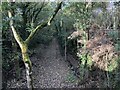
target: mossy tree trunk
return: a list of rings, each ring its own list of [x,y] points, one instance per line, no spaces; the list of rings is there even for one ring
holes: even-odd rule
[[[22,45],[21,49],[22,53],[22,57],[25,65],[26,71],[27,85],[28,88],[33,88],[32,74],[32,64],[28,54],[28,47],[26,43],[25,43],[23,44]]]
[[[28,54],[28,46],[31,40],[35,35],[38,31],[47,26],[50,25],[57,13],[58,13],[59,9],[61,9],[62,1],[61,4],[60,2],[55,10],[53,15],[46,21],[39,25],[33,30],[31,32],[27,39],[24,41],[21,37],[17,31],[14,26],[14,20],[13,22],[14,13],[13,9],[8,10],[8,15],[10,19],[10,23],[9,23],[14,37],[17,42],[18,43],[20,48],[21,48],[22,57],[25,65],[26,71],[27,85],[28,88],[33,89],[33,85],[32,74],[32,64],[30,58]],[[8,1],[8,6],[11,7],[11,4],[9,0]]]

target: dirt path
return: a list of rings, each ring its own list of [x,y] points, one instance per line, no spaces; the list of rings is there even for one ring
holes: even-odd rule
[[[69,77],[72,72],[68,66],[68,63],[65,61],[63,56],[61,56],[59,48],[59,46],[56,39],[54,38],[48,47],[41,53],[39,52],[39,48],[36,48],[38,52],[37,52],[35,56],[37,57],[32,57],[31,59],[35,66],[33,66],[33,71],[34,83],[34,87],[50,88],[51,88],[55,87],[53,88],[69,87],[74,87],[76,83],[74,82],[69,82],[68,77],[69,79]],[[75,78],[76,77],[74,76],[70,78],[74,78],[73,77]]]
[[[64,58],[60,53],[60,51],[58,43],[56,39],[54,38],[50,44],[45,48],[40,46],[40,45],[36,48],[35,49],[35,53],[36,54],[32,55],[31,60],[33,64],[33,68],[32,66],[33,72],[33,80],[34,88],[60,88],[64,87],[69,88],[83,88],[87,87],[90,88],[95,86],[95,85],[99,86],[99,84],[102,85],[98,79],[95,79],[94,81],[94,76],[91,76],[92,77],[85,80],[87,81],[85,81],[78,86],[77,87],[78,81],[79,79],[75,76],[68,65],[69,65],[67,61],[66,62]],[[20,81],[19,79],[17,82],[16,78],[12,78],[11,80],[8,80],[7,85],[8,88],[27,88],[26,86],[26,82],[25,69],[20,68],[22,69]],[[68,56],[71,61],[73,59]],[[92,74],[94,75],[94,73]]]
[[[33,80],[34,88],[63,88],[61,87],[74,88],[76,86],[77,82],[78,79],[74,76],[73,71],[71,71],[71,70],[68,65],[69,65],[67,61],[66,62],[63,56],[61,56],[59,46],[57,40],[54,38],[51,43],[50,43],[48,47],[44,48],[40,46],[39,46],[35,49],[35,53],[31,58],[32,64],[33,62],[33,68],[32,66],[33,72]],[[25,71],[26,70],[22,69],[21,75],[21,79],[17,81],[16,78],[14,78],[10,80],[8,80],[7,85],[8,88],[27,88],[26,85],[26,80]]]

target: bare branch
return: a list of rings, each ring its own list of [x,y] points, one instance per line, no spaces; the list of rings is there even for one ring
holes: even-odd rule
[[[60,3],[59,3],[57,7],[54,12],[54,13],[48,21],[46,21],[39,25],[33,30],[25,41],[27,43],[27,45],[30,41],[39,30],[49,25],[50,25],[50,24],[53,20],[57,13],[58,13],[59,9],[61,9],[62,2]]]
[[[50,25],[50,24],[56,15],[59,10],[60,8],[61,10],[62,3],[62,1],[58,6],[54,12],[54,14],[50,19],[48,22],[48,25]]]

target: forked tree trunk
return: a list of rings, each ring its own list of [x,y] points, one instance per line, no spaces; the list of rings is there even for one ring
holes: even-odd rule
[[[21,49],[22,55],[23,60],[25,65],[26,71],[27,85],[28,88],[33,89],[32,80],[32,66],[27,50],[28,52],[28,44],[24,41],[23,40],[15,29],[13,25],[13,21],[11,18],[10,22],[10,26],[11,28],[15,39],[19,45]],[[13,17],[12,16],[12,14],[9,10],[8,13],[9,18]]]
[[[57,8],[55,9],[54,14],[50,17],[51,18],[41,24],[37,26],[36,27],[30,34],[26,40],[24,41],[16,30],[14,26],[13,19],[12,19],[14,15],[14,13],[11,13],[15,11],[12,9],[8,10],[8,15],[10,19],[10,22],[9,23],[13,33],[15,39],[19,45],[21,49],[22,55],[23,60],[25,65],[26,71],[27,85],[27,86],[29,89],[33,89],[32,76],[32,66],[28,53],[28,46],[30,41],[35,35],[38,31],[47,26],[50,25],[56,15],[61,7],[62,3],[63,2],[59,3]],[[11,6],[11,4],[9,0],[8,1],[8,6]]]

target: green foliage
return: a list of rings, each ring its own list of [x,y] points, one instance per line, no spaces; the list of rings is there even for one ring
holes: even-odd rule
[[[110,72],[114,70],[118,67],[118,58],[113,58],[113,59],[109,64],[107,68],[107,72],[108,71]]]
[[[34,30],[34,26],[32,22],[30,24],[26,24],[27,28],[26,27],[26,31],[30,32],[29,33]]]
[[[114,42],[116,42],[118,37],[118,31],[114,31],[116,30],[112,31],[111,30],[108,34],[110,38],[111,37],[112,38]]]
[[[109,71],[108,73],[109,74],[109,79],[110,79],[109,82],[110,83],[110,87],[112,87],[112,88],[119,88],[119,86],[120,84],[119,84],[119,81],[120,81],[119,76],[120,76],[120,68],[119,68],[119,65],[120,65],[120,57],[117,58],[114,58],[114,60],[115,62],[112,62],[113,64],[111,64],[111,66],[108,67]],[[116,69],[113,70],[114,66]],[[117,66],[116,65],[117,65]],[[116,66],[116,67],[115,66]],[[113,70],[113,71],[112,70]]]
[[[120,51],[120,41],[118,41],[115,45],[115,47],[116,51]]]
[[[88,54],[87,57],[87,67],[90,67],[90,69],[93,64],[91,56]]]
[[[77,79],[73,73],[71,73],[73,72],[69,73],[66,79],[67,82],[73,82],[71,83],[77,82]]]
[[[11,58],[12,56],[10,51],[4,49],[8,49],[4,47],[2,49],[2,56],[3,54],[2,61],[2,67],[4,71],[8,71],[12,69],[10,68],[13,68],[12,62],[13,64],[13,59]],[[7,55],[5,54],[8,53]]]
[[[107,27],[110,21],[112,25],[113,24],[113,20],[112,15],[110,16],[109,14],[111,13],[106,12],[106,9],[107,3],[101,2],[102,3],[97,3],[93,2],[91,8],[90,6],[87,10],[86,7],[87,3],[83,2],[68,2],[66,3],[65,3],[62,9],[54,20],[54,22],[48,27],[43,29],[37,33],[31,42],[29,47],[32,49],[38,45],[39,44],[48,45],[54,37],[56,33],[56,35],[57,37],[61,47],[64,52],[65,47],[67,46],[67,53],[69,53],[75,56],[78,50],[87,48],[85,47],[87,42],[83,43],[83,47],[77,47],[77,40],[82,39],[85,41],[88,41],[87,40],[87,34],[85,33],[82,34],[80,38],[76,37],[76,38],[69,40],[67,38],[71,33],[77,30],[80,31],[85,31],[86,33],[87,28],[91,26],[92,22],[96,23],[102,26],[106,25]],[[45,4],[45,6],[38,15],[35,22],[32,21],[34,15],[33,14],[34,10],[38,11],[42,5],[42,3],[31,3],[27,2],[29,3],[16,3],[12,6],[10,7],[9,8],[8,3],[2,3],[2,21],[3,39],[7,40],[7,42],[9,42],[8,40],[12,37],[8,35],[11,34],[8,32],[9,28],[9,22],[8,24],[9,19],[7,14],[7,10],[10,9],[14,9],[15,11],[15,16],[12,18],[15,22],[14,26],[16,27],[19,32],[21,36],[25,37],[39,24],[48,19],[48,17],[52,15],[54,13],[53,11],[56,6],[56,4],[54,3],[49,3]],[[119,68],[120,63],[118,63],[119,61],[119,59],[113,58],[112,62],[109,63],[107,71],[109,72],[110,82],[112,86],[116,87],[119,80],[120,82],[119,75],[120,77]],[[11,53],[13,51],[9,49],[12,47],[7,47],[11,45],[9,44],[8,46],[3,44],[3,54],[2,52],[3,56],[3,69],[7,71],[8,71],[15,66],[12,64],[17,57],[17,56]],[[84,78],[84,76],[88,70],[90,70],[92,65],[93,65],[92,59],[90,55],[85,53],[83,54],[81,53],[80,52],[78,57],[81,63],[80,64],[80,69],[79,67],[80,75],[80,79],[83,80]],[[118,33],[117,31],[113,31],[108,33],[109,37],[113,38],[114,44],[116,51],[119,51],[120,49],[120,42],[116,42],[118,37]],[[98,9],[99,7],[102,11],[102,13],[94,17],[92,10],[94,10]],[[75,82],[75,78],[76,79],[73,74],[68,75],[68,76],[67,80],[71,82]],[[23,17],[23,13],[25,10],[25,16],[27,17]],[[24,19],[28,19],[26,21],[26,23]],[[93,18],[90,17],[93,15]],[[65,40],[66,42],[66,46],[65,45]],[[28,7],[25,6],[29,5],[28,6]],[[0,9],[1,11],[1,6]],[[6,54],[7,52],[7,56]]]
[[[29,46],[31,48],[33,48],[40,44],[49,45],[49,44],[53,38],[54,34],[56,31],[57,30],[54,30],[51,26],[45,29],[43,29],[37,33],[35,37],[31,40],[31,42]]]

